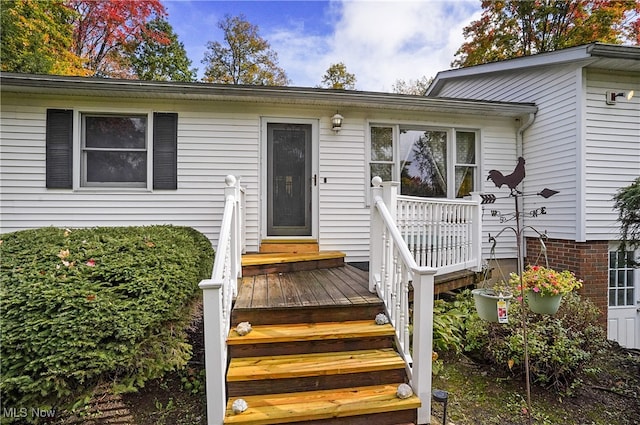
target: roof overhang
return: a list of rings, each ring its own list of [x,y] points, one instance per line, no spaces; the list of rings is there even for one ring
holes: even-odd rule
[[[514,71],[538,67],[572,63],[578,68],[590,68],[612,70],[627,72],[640,72],[640,46],[630,46],[599,43],[592,43],[550,52],[462,68],[439,72],[426,92],[426,96],[437,96],[448,80],[461,79],[494,73]]]
[[[453,99],[437,99],[420,96],[373,92],[338,90],[296,87],[250,86],[237,85],[109,79],[8,73],[0,73],[0,91],[10,93],[74,96],[86,96],[104,98],[123,97],[141,99],[161,99],[236,102],[262,104],[300,105],[339,108],[351,108],[381,110],[390,110],[518,117],[537,112],[537,107],[532,103],[499,102]]]

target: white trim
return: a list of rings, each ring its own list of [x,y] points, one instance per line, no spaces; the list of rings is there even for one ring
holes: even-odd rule
[[[265,116],[260,116],[260,123],[260,181],[259,185],[260,189],[259,204],[259,231],[260,239],[301,239],[318,240],[319,230],[319,215],[320,211],[319,202],[319,152],[319,120],[312,118],[296,118]],[[284,236],[280,237],[267,235],[267,201],[266,197],[267,193],[267,124],[270,123],[295,124],[304,124],[311,125],[311,149],[312,153],[311,176],[317,176],[318,182],[316,185],[312,185],[312,199],[311,236]]]
[[[154,111],[147,108],[129,109],[124,110],[113,107],[83,107],[72,107],[73,113],[73,130],[72,141],[73,145],[72,182],[72,187],[74,192],[90,192],[109,193],[134,192],[145,193],[153,191],[153,127],[154,123],[153,119]],[[99,114],[123,116],[130,115],[146,116],[147,123],[146,136],[147,168],[147,175],[146,186],[140,187],[124,185],[120,186],[107,184],[103,185],[95,185],[87,186],[83,185],[83,161],[82,148],[83,126],[83,115]]]
[[[370,187],[372,178],[370,170],[371,160],[371,127],[387,127],[392,128],[393,146],[393,181],[401,182],[401,163],[403,159],[400,154],[400,134],[401,128],[409,130],[425,130],[446,132],[447,138],[447,156],[446,160],[447,172],[446,180],[447,188],[446,199],[456,199],[455,173],[456,169],[456,132],[467,132],[475,134],[475,162],[474,188],[471,192],[481,190],[482,185],[480,176],[482,175],[481,141],[482,133],[480,127],[461,127],[450,125],[444,125],[440,123],[408,121],[391,121],[367,120],[365,136],[365,187]],[[371,201],[369,189],[365,198],[367,207]],[[384,163],[379,160],[375,163]]]

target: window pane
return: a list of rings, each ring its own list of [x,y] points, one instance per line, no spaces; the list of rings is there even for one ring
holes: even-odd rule
[[[86,178],[88,183],[114,182],[121,183],[126,182],[145,183],[147,174],[147,166],[146,162],[147,152],[116,152],[94,151],[88,151],[86,154]]]
[[[624,291],[620,290],[618,291],[617,292],[617,300],[616,305],[619,306],[624,306],[625,304],[625,295]]]
[[[616,278],[616,274],[615,270],[609,270],[609,287],[612,288],[613,288],[617,286],[616,283],[617,283]]]
[[[402,130],[400,135],[401,173],[401,194],[408,195],[430,197],[447,197],[447,132],[428,130],[424,131],[414,130]]]
[[[626,286],[625,281],[625,271],[623,270],[618,270],[618,279],[617,277],[619,287],[623,287]]]
[[[146,146],[146,117],[100,116],[85,116],[85,146],[88,148],[135,148],[144,149]]]
[[[615,251],[610,251],[609,254],[609,268],[612,269],[616,268],[616,255],[617,255]]]
[[[461,164],[476,164],[475,143],[475,132],[456,132],[456,163]]]
[[[628,288],[626,292],[627,292],[627,296],[626,305],[631,306],[634,304],[634,289],[632,288]]]
[[[393,132],[391,127],[371,127],[371,161],[393,161]]]
[[[469,195],[474,189],[475,173],[475,167],[456,167],[456,197],[459,198]]]
[[[371,178],[377,176],[381,177],[383,181],[393,181],[392,172],[393,168],[392,164],[370,164],[371,168]]]

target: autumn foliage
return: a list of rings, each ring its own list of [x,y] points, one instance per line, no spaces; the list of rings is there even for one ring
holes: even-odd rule
[[[103,1],[81,0],[68,0],[67,4],[75,13],[73,23],[73,52],[86,61],[86,67],[91,70],[94,74],[106,76],[131,77],[131,72],[122,51],[131,48],[132,44],[144,34],[158,42],[169,43],[166,35],[160,32],[151,32],[146,24],[157,17],[164,17],[166,13],[164,6],[157,0],[125,0]]]
[[[640,44],[640,0],[538,0],[532,1],[510,0],[482,0],[483,13],[479,20],[473,22],[462,31],[467,40],[456,53],[456,59],[451,66],[463,67],[541,53],[598,41],[599,42],[616,44],[625,43]]]

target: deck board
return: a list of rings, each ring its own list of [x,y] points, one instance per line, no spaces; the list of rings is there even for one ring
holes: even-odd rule
[[[276,273],[245,277],[239,285],[239,291],[236,301],[235,308],[250,309],[291,307],[322,306],[340,306],[376,304],[380,302],[378,297],[368,291],[368,273],[349,265],[341,267],[282,273]]]

